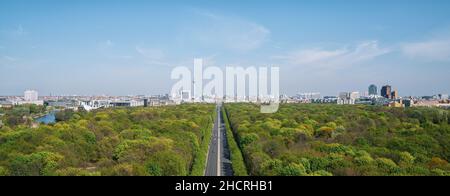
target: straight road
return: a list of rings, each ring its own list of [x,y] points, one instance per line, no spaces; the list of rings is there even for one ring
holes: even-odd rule
[[[230,153],[228,145],[226,131],[223,118],[222,117],[221,108],[221,104],[217,104],[216,109],[217,115],[214,123],[212,137],[209,149],[206,168],[205,172],[205,176],[231,176],[233,175],[230,158]]]

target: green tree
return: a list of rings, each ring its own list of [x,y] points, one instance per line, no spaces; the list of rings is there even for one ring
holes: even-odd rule
[[[11,171],[11,175],[18,176],[31,176],[50,175],[54,175],[54,171],[58,168],[58,164],[63,158],[61,155],[49,152],[39,152],[28,155],[19,155],[15,157],[10,164]]]
[[[185,166],[186,164],[184,160],[176,153],[172,151],[161,151],[163,152],[158,152],[152,155],[151,156],[147,161],[145,165],[146,165],[147,171],[150,175],[155,176],[183,176],[187,175],[187,170]]]

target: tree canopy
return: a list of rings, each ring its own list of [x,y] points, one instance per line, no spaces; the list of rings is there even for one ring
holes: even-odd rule
[[[206,134],[210,135],[212,123],[212,117],[215,110],[214,105],[202,104],[186,104],[186,105],[146,108],[142,107],[132,108],[119,108],[103,109],[90,112],[76,112],[70,111],[62,113],[58,118],[58,122],[51,125],[42,124],[36,128],[32,128],[22,122],[8,123],[0,129],[0,175],[23,175],[27,176],[50,175],[161,175],[167,176],[194,175],[201,174],[205,161],[195,161],[204,158],[209,140]],[[30,111],[10,111],[4,118],[16,117],[21,119],[23,114]]]
[[[235,133],[237,142],[242,151],[250,175],[397,175],[450,175],[450,114],[449,110],[434,108],[393,108],[377,106],[349,105],[303,104],[283,104],[277,113],[271,114],[260,114],[258,105],[238,103],[225,105],[233,132]]]

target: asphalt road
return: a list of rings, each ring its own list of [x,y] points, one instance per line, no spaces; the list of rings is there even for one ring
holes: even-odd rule
[[[230,151],[228,145],[225,125],[222,117],[221,108],[221,103],[216,106],[217,113],[218,113],[216,118],[214,124],[211,142],[209,148],[206,168],[205,172],[205,176],[232,176],[233,174],[232,167],[230,159]]]

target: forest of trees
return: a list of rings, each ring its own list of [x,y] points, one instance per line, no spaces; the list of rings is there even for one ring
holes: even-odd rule
[[[23,105],[19,106],[16,106],[12,108],[0,108],[0,119],[2,123],[3,124],[8,125],[12,127],[19,125],[30,125],[33,121],[33,117],[40,115],[46,112],[46,107],[44,106],[32,105]]]
[[[30,127],[27,122],[33,120],[27,115],[43,108],[28,108],[1,110],[3,124],[0,129],[0,175],[26,176],[51,175],[117,175],[166,176],[203,175],[215,109],[213,105],[197,104],[195,105],[185,105],[149,108],[125,108],[103,109],[92,112],[65,112],[57,115],[59,122],[49,125],[42,124],[34,128]]]
[[[258,105],[237,103],[225,105],[230,122],[238,144],[243,153],[244,158],[249,175],[273,175],[292,176],[315,175],[325,176],[334,175],[446,175],[450,174],[450,111],[436,108],[396,108],[356,105],[296,104],[283,104],[277,113],[271,114],[260,114]]]
[[[276,114],[260,114],[258,105],[241,103],[225,104],[224,111],[233,168],[235,175],[270,176],[274,175],[289,176],[374,175],[450,175],[450,110],[434,108],[396,108],[356,105],[292,104],[283,104]],[[62,110],[56,114],[57,123],[46,125],[32,126],[34,117],[46,112],[45,107],[28,105],[5,109],[0,107],[0,175],[76,175],[122,175],[163,176],[203,175],[211,132],[215,109],[214,105],[202,104],[184,104],[176,106],[144,108],[145,107],[100,109],[92,112]]]

